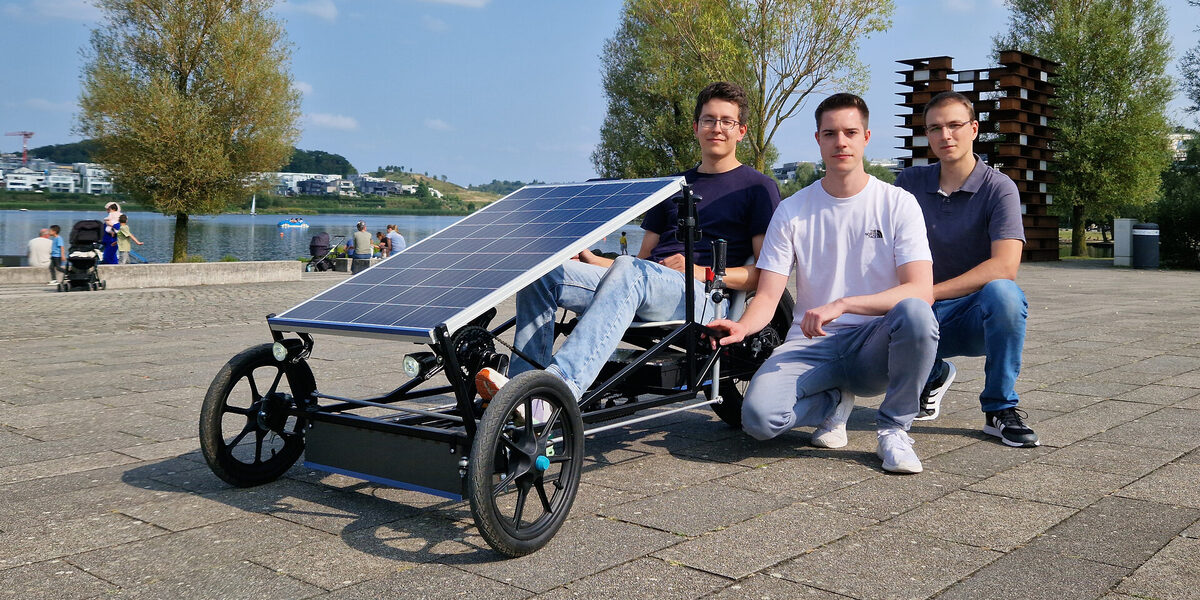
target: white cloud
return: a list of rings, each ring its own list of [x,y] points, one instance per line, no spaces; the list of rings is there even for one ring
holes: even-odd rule
[[[440,131],[450,131],[453,129],[450,124],[440,119],[432,118],[428,118],[424,120],[424,125],[431,130]]]
[[[337,7],[332,0],[297,0],[293,1],[286,1],[277,5],[278,9],[282,12],[287,12],[310,15],[330,21],[336,20],[338,13]]]
[[[349,131],[357,130],[359,126],[357,120],[352,117],[341,115],[322,113],[309,113],[305,115],[305,120],[314,126],[322,128]]]
[[[432,32],[441,33],[448,31],[449,27],[445,21],[426,15],[421,17],[421,23],[424,28]]]
[[[71,112],[77,108],[76,102],[53,102],[40,98],[29,98],[23,102],[23,106],[30,109],[49,112]]]
[[[490,0],[424,0],[422,1],[433,3],[444,4],[474,8],[481,8],[490,3]]]
[[[298,81],[294,81],[294,88],[304,95],[308,95],[312,94],[313,90],[313,86],[307,82],[296,80]]]

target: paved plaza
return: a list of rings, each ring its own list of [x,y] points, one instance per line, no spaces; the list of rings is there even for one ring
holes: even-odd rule
[[[699,409],[588,438],[580,493],[564,527],[546,549],[509,561],[492,552],[475,530],[468,505],[295,467],[277,482],[235,490],[210,473],[198,451],[197,422],[205,389],[222,364],[244,347],[270,341],[264,315],[285,310],[340,280],[341,275],[313,274],[298,282],[57,294],[44,285],[0,288],[0,365],[6,389],[0,397],[0,598],[610,598],[837,598],[1200,599],[1200,273],[1116,269],[1100,261],[1023,265],[1019,281],[1029,297],[1029,333],[1018,391],[1043,447],[1014,450],[981,433],[982,359],[961,359],[941,417],[912,428],[925,473],[903,477],[884,473],[874,453],[874,398],[861,399],[850,421],[850,446],[832,451],[811,447],[807,428],[758,443]],[[320,335],[311,362],[321,392],[360,398],[390,390],[405,381],[398,359],[415,345]]]

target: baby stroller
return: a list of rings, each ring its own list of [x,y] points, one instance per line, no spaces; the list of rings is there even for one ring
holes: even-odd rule
[[[336,236],[331,243],[330,235],[325,232],[320,232],[312,237],[310,243],[310,253],[311,259],[305,267],[305,272],[324,271],[334,270],[335,266],[332,257],[333,251],[340,242],[343,236]]]
[[[106,289],[106,282],[99,278],[98,264],[100,260],[101,239],[104,225],[100,220],[84,220],[75,223],[70,234],[68,252],[67,267],[57,291],[88,290]]]

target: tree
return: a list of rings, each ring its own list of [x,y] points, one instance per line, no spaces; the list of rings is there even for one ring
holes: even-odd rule
[[[738,157],[764,173],[774,161],[773,137],[782,123],[796,115],[811,94],[835,89],[862,91],[867,69],[856,60],[859,39],[890,26],[893,2],[889,0],[627,0],[618,33],[606,44],[603,58],[605,90],[610,102],[600,145],[592,157],[598,171],[607,176],[648,175],[642,170],[649,165],[657,167],[655,174],[693,166],[700,156],[690,134],[694,93],[713,80],[729,80],[746,86],[750,103],[746,148]]]
[[[1166,11],[1157,0],[1006,0],[1012,12],[1008,32],[993,39],[997,51],[1015,48],[1059,63],[1053,125],[1059,129],[1054,142],[1056,182],[1052,187],[1055,211],[1068,212],[1072,226],[1072,256],[1086,256],[1085,228],[1087,220],[1106,221],[1118,215],[1122,206],[1145,206],[1155,199],[1163,172],[1171,160],[1166,137],[1170,130],[1165,108],[1172,95],[1172,83],[1165,70],[1171,56]]]
[[[300,95],[294,88],[287,68],[291,56],[281,25],[268,14],[273,0],[96,0],[106,19],[92,34],[84,68],[79,131],[100,141],[97,159],[108,167],[122,190],[176,218],[172,261],[186,260],[189,214],[214,214],[251,192],[246,183],[253,172],[275,171],[289,159],[297,135]]]

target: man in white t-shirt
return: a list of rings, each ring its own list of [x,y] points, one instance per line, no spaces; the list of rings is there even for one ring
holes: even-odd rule
[[[876,417],[879,455],[887,472],[918,473],[923,468],[906,433],[918,411],[920,394],[935,357],[939,329],[932,311],[932,261],[921,210],[911,193],[882,182],[864,172],[863,154],[870,135],[867,104],[854,94],[834,94],[816,107],[817,139],[826,168],[825,177],[783,201],[772,217],[757,264],[760,274],[756,296],[739,322],[719,319],[708,325],[727,334],[719,344],[735,343],[766,325],[772,317],[795,261],[797,286],[794,322],[785,341],[755,374],[744,397],[742,426],[751,437],[767,440],[795,427],[814,426],[813,445],[834,449],[848,444],[846,426],[856,395],[886,394]]]
[[[49,229],[41,229],[39,232],[39,237],[31,239],[27,244],[27,258],[28,266],[39,267],[44,269],[50,265],[52,245],[53,245]]]

